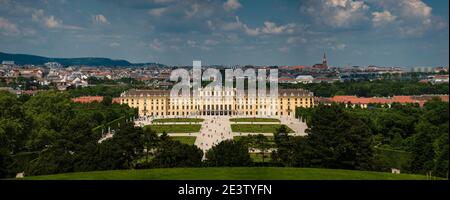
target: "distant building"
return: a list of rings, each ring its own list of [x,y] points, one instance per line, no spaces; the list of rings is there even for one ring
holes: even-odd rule
[[[313,83],[314,79],[314,77],[310,75],[300,75],[296,77],[296,81],[299,83],[307,84],[309,83]]]
[[[382,97],[367,97],[345,96],[335,96],[331,98],[316,98],[316,103],[322,103],[328,105],[332,103],[341,103],[346,104],[347,107],[353,107],[368,108],[370,104],[374,104],[387,105],[389,108],[393,103],[408,104],[413,104],[417,103],[419,106],[423,106],[426,102],[431,100],[431,99],[436,97],[440,99],[445,102],[449,102],[449,95],[421,95],[419,96],[404,96]]]
[[[48,62],[43,65],[47,66],[49,68],[59,68],[63,66],[59,63],[55,62]]]
[[[313,68],[314,69],[323,70],[327,70],[328,68],[327,60],[326,55],[324,52],[322,63],[321,64],[317,64],[313,65],[312,69]]]
[[[340,78],[336,77],[316,77],[313,82],[316,83],[323,83],[321,82],[330,83],[336,82],[341,80]]]
[[[19,75],[20,77],[29,78],[34,78],[39,79],[43,77],[43,72],[41,70],[37,69],[27,69],[23,70],[20,70],[20,75]]]
[[[296,79],[289,77],[280,77],[278,80],[279,83],[296,83]]]
[[[103,101],[103,97],[101,96],[80,96],[82,97],[72,98],[73,103],[74,102],[79,103],[88,103],[97,102],[101,102]]]
[[[440,84],[444,83],[448,84],[449,82],[449,75],[435,75],[431,80],[430,82],[433,84]]]
[[[252,116],[295,116],[296,107],[303,107],[308,108],[314,106],[314,101],[313,93],[302,89],[280,89],[276,98],[269,96],[264,97],[258,96],[253,97],[247,96],[237,97],[235,88],[231,90],[211,91],[200,91],[200,96],[197,98],[191,97],[179,97],[183,99],[173,98],[170,95],[170,90],[130,90],[120,95],[121,103],[129,106],[133,108],[137,108],[140,116],[178,116],[205,115],[209,116],[213,115]]]
[[[15,62],[13,61],[2,61],[2,65],[15,65]]]

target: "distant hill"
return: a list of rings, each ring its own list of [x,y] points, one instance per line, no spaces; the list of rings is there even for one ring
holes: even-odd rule
[[[152,65],[160,67],[165,65],[153,63],[131,63],[126,60],[115,60],[107,58],[93,57],[71,58],[52,58],[32,55],[24,54],[11,54],[0,52],[0,63],[3,61],[14,61],[16,64],[21,65],[29,64],[34,65],[42,65],[48,62],[55,62],[59,63],[64,66],[78,65],[91,66],[109,66],[113,67],[124,66],[135,66]]]

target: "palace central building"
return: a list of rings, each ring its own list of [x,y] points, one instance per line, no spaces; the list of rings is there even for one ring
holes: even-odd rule
[[[245,95],[241,97],[237,97],[235,89],[219,91],[201,91],[197,97],[185,97],[179,96],[170,98],[170,90],[137,90],[133,89],[122,93],[119,101],[122,104],[126,104],[130,107],[137,108],[140,116],[166,117],[175,116],[217,116],[223,115],[238,116],[295,116],[296,107],[303,107],[308,108],[314,106],[314,98],[313,93],[302,89],[278,89],[278,95],[270,96],[269,94],[261,96],[256,95],[252,96]]]

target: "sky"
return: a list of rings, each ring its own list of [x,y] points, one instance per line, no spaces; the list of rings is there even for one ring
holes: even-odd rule
[[[0,51],[10,53],[22,53],[53,57],[106,57],[116,59],[124,59],[134,62],[155,62],[171,65],[191,65],[193,60],[199,60],[208,65],[311,65],[321,62],[323,54],[326,51],[329,65],[338,67],[359,65],[400,66],[449,66],[449,0],[443,0],[132,0],[128,1],[112,0],[0,0]]]

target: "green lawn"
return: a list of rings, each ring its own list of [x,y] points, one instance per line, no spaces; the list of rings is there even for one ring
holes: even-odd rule
[[[205,119],[197,118],[163,118],[159,119],[156,119],[151,122],[158,123],[166,123],[183,122],[190,122],[197,123],[205,121],[203,120]]]
[[[201,127],[201,125],[197,124],[184,124],[170,125],[166,125],[162,124],[164,125],[150,125],[150,128],[156,132],[157,133],[164,133],[162,132],[171,133],[192,133],[199,132]]]
[[[181,143],[190,145],[194,145],[196,138],[195,136],[174,136],[170,137],[170,138],[176,141],[180,141]]]
[[[231,128],[233,132],[256,133],[274,133],[282,125],[278,124],[231,124]],[[288,126],[288,129],[290,133],[294,132]]]
[[[279,119],[271,118],[232,118],[228,121],[233,122],[280,122],[280,120]]]
[[[42,176],[26,177],[27,180],[411,180],[416,179],[425,181],[428,177],[421,175],[397,174],[375,172],[328,169],[302,168],[248,167],[237,167],[235,168],[177,168],[155,169],[133,170],[100,171],[90,172],[85,172],[61,174]]]

